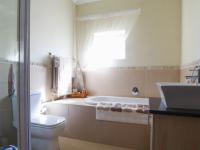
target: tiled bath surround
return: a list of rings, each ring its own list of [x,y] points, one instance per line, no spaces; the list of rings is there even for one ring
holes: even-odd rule
[[[66,123],[65,132],[60,136],[66,137],[71,139],[75,139],[92,142],[93,143],[99,143],[107,145],[112,145],[112,146],[128,148],[140,150],[147,150],[149,146],[150,138],[149,132],[150,134],[149,128],[147,125],[120,123],[115,122],[103,121],[96,120],[95,106],[88,105],[83,102],[81,103],[84,99],[79,99],[77,103],[66,103],[58,101],[47,103],[47,109],[49,114],[57,115],[62,116],[66,118]],[[73,150],[79,150],[78,148]],[[68,142],[70,141],[65,141]]]
[[[180,72],[180,71],[179,67],[131,67],[127,68],[117,68],[105,69],[93,71],[84,71],[86,87],[88,90],[90,95],[104,95],[121,96],[125,96],[132,97],[131,91],[133,87],[138,87],[140,92],[138,96],[141,97],[160,97],[158,89],[156,85],[156,82],[179,82]]]
[[[170,67],[164,66],[166,67],[134,67],[112,68],[97,70],[84,70],[84,76],[86,87],[89,92],[89,95],[99,95],[122,96],[132,97],[131,91],[133,87],[138,87],[140,92],[138,96],[141,97],[160,97],[159,92],[156,85],[156,82],[180,82],[180,71],[179,67]],[[43,98],[45,100],[49,100],[51,97],[51,71],[49,66],[39,64],[31,63],[31,90],[40,90],[44,93]]]

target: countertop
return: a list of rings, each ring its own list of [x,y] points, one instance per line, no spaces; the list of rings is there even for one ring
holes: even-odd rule
[[[150,109],[150,113],[153,114],[168,115],[180,116],[191,117],[200,117],[200,110],[196,110],[180,109],[169,109],[164,106],[160,98],[150,98],[149,101]]]

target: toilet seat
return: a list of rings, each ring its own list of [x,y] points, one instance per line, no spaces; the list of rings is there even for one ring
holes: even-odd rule
[[[63,134],[65,127],[65,119],[66,118],[57,116],[49,115],[38,115],[33,118],[31,118],[31,136],[32,150],[59,150],[58,137],[59,136]]]
[[[31,120],[31,125],[34,126],[42,128],[54,128],[60,125],[65,123],[65,118],[63,117],[51,115],[37,115],[39,116],[32,117]]]

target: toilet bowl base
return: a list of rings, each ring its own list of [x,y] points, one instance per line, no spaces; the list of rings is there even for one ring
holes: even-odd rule
[[[31,140],[31,144],[32,150],[61,150],[59,149],[58,138],[46,139],[42,138],[38,138],[32,137]]]

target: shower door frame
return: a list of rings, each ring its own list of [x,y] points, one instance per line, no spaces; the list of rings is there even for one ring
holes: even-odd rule
[[[31,150],[31,142],[30,121],[30,95],[29,97],[30,89],[30,0],[19,0],[18,11],[19,15],[18,19],[19,21],[18,25],[19,35],[18,34],[19,42],[19,103],[18,107],[19,113],[19,118],[18,139],[18,144],[19,150]]]

